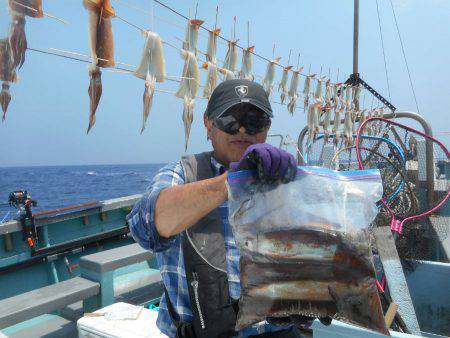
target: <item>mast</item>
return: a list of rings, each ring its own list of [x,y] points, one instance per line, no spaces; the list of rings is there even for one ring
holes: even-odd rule
[[[358,59],[358,48],[359,26],[359,0],[354,0],[354,26],[353,47],[353,76],[356,83],[359,87]],[[355,108],[359,111],[359,102],[353,98],[355,104]]]
[[[358,71],[358,45],[359,25],[359,0],[354,0],[354,26],[353,47],[353,75],[357,77]]]

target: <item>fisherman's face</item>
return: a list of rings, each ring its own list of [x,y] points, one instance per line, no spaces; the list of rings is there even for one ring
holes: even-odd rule
[[[250,145],[258,143],[265,143],[270,126],[270,124],[260,132],[252,135],[248,134],[244,126],[241,126],[236,134],[230,134],[221,130],[214,125],[212,120],[209,120],[204,114],[204,122],[207,129],[207,132],[212,144],[214,151],[214,157],[224,165],[228,167],[231,162],[236,162],[240,160],[247,149]]]

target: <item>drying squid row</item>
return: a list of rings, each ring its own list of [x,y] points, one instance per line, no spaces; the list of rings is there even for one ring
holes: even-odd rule
[[[353,146],[358,129],[366,119],[373,117],[379,117],[383,116],[383,108],[379,108],[368,111],[367,109],[359,110],[359,101],[361,88],[353,85],[339,83],[331,84],[329,79],[325,81],[325,97],[322,97],[322,79],[317,80],[317,86],[313,96],[314,103],[308,105],[307,127],[309,136],[308,141],[313,142],[318,132],[321,123],[325,142],[327,142],[331,134],[335,147],[343,144],[347,147]],[[369,136],[382,133],[381,127],[377,123],[373,123],[366,131]],[[305,82],[305,94],[309,83]],[[344,126],[340,129],[342,117]],[[333,120],[333,126],[330,125]]]

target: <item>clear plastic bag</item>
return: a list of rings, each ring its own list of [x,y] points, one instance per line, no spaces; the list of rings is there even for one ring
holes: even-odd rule
[[[237,324],[237,330],[270,317],[285,317],[294,314],[317,317],[331,317],[377,331],[388,335],[376,287],[374,270],[369,242],[369,226],[379,211],[375,203],[382,198],[382,182],[378,170],[339,172],[317,167],[299,167],[294,181],[287,184],[259,184],[255,182],[251,171],[242,171],[228,174],[229,208],[229,218],[241,256],[240,263],[241,294]]]

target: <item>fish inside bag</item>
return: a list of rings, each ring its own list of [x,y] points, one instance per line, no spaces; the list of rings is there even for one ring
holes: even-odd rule
[[[250,170],[228,173],[229,218],[240,254],[240,271],[241,293],[236,331],[270,317],[284,317],[292,315],[301,315],[315,317],[330,317],[388,335],[376,286],[375,272],[369,241],[369,226],[379,211],[375,204],[382,198],[382,181],[378,170],[350,171],[340,172],[318,167],[298,167],[295,180],[286,184],[277,183],[271,184],[257,183]]]

